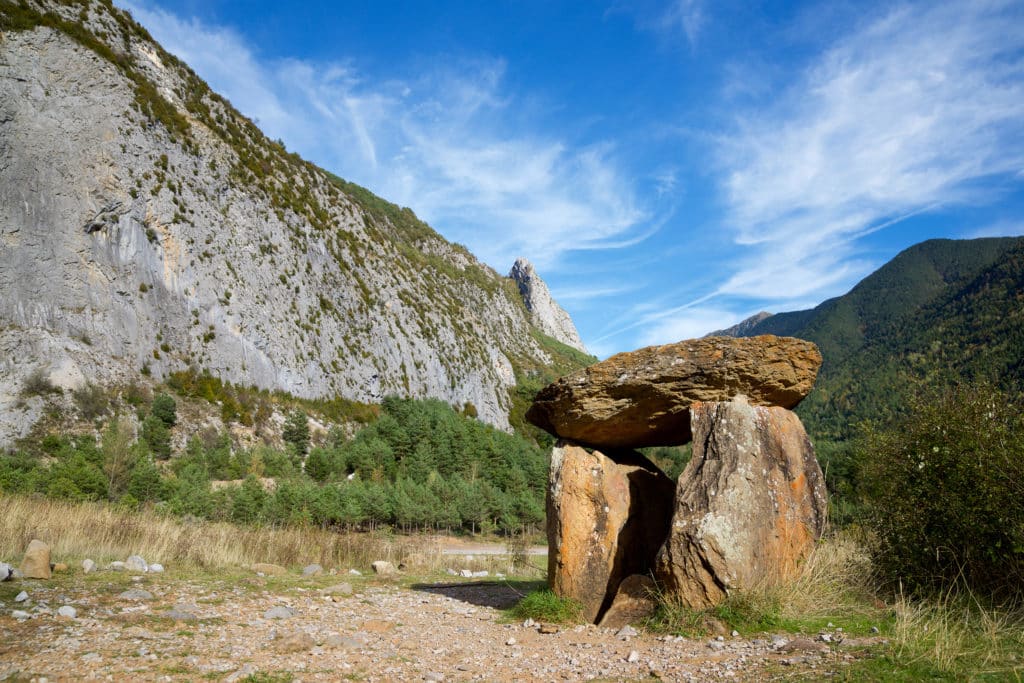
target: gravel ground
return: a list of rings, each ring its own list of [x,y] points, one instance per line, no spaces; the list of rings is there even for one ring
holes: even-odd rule
[[[264,681],[492,681],[637,680],[657,678],[667,681],[718,680],[817,679],[841,668],[865,642],[830,643],[778,634],[763,634],[756,638],[688,639],[640,633],[632,636],[590,626],[552,628],[539,624],[509,623],[501,609],[514,604],[525,585],[493,581],[457,583],[389,583],[358,576],[268,577],[246,574],[177,577],[172,573],[139,577],[109,571],[87,576],[73,573],[45,582],[21,581],[0,586],[0,680],[44,680],[171,681],[183,680]],[[15,603],[15,596],[24,589],[29,599]]]

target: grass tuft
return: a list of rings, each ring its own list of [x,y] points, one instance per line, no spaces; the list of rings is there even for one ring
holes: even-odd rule
[[[528,594],[514,606],[510,610],[510,615],[516,619],[532,619],[539,622],[547,622],[567,624],[576,624],[582,622],[582,605],[574,599],[556,596],[548,587]]]

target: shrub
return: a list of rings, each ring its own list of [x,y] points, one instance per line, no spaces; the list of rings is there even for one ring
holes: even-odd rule
[[[166,427],[173,427],[176,423],[176,402],[173,397],[165,393],[160,393],[154,397],[150,412],[154,416],[160,419]]]
[[[141,434],[143,439],[149,447],[153,455],[157,458],[163,460],[170,458],[171,450],[170,433],[162,420],[155,415],[151,414],[144,419],[141,426]]]
[[[50,380],[47,372],[41,368],[35,368],[25,380],[20,394],[25,397],[32,396],[38,396],[46,394],[60,392],[59,388],[55,387]]]
[[[287,443],[293,445],[297,453],[301,456],[305,456],[309,449],[310,435],[307,414],[303,411],[299,410],[295,410],[290,413],[285,422],[282,434],[283,440]]]
[[[109,401],[105,390],[101,387],[88,381],[87,383],[72,391],[73,400],[84,418],[90,420],[97,418],[106,413]]]
[[[865,507],[866,522],[877,535],[875,562],[884,579],[918,594],[949,588],[963,582],[968,589],[1002,599],[1018,598],[1024,579],[1024,430],[1021,408],[1009,396],[988,385],[958,386],[937,394],[913,399],[907,416],[884,431],[867,429],[861,441],[861,485],[866,496]]]

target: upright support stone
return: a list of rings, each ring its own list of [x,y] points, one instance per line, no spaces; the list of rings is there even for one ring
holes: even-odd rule
[[[695,403],[690,413],[694,436],[693,457],[678,482],[673,520],[669,536],[656,561],[656,577],[664,588],[694,609],[717,605],[730,590],[780,582],[794,575],[823,531],[827,509],[825,482],[812,446],[797,415],[783,408],[750,406],[742,396],[730,402]]]
[[[635,452],[615,453],[617,462],[597,451],[590,453],[575,445],[559,442],[552,452],[547,500],[549,553],[548,558],[548,578],[551,589],[559,596],[574,598],[582,604],[584,617],[593,622],[609,606],[622,580],[629,575],[647,573],[652,569],[655,556],[667,535],[674,486],[671,480],[646,458]]]

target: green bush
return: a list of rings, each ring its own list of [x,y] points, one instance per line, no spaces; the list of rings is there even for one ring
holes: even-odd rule
[[[911,401],[907,416],[884,430],[867,429],[860,442],[861,460],[859,476],[865,499],[865,521],[877,536],[875,565],[888,583],[921,594],[958,586],[998,599],[1019,598],[1024,581],[1024,424],[1020,402],[988,385],[961,386]]]
[[[169,459],[171,454],[170,432],[162,419],[150,413],[143,421],[141,427],[141,435],[155,457],[162,460]]]
[[[297,453],[301,456],[305,456],[309,449],[310,435],[307,415],[304,411],[298,410],[294,410],[288,416],[284,425],[282,436],[283,440],[287,443],[293,445]]]
[[[158,418],[168,427],[173,427],[176,423],[176,403],[173,397],[165,393],[161,393],[154,397],[150,412],[154,416]]]

